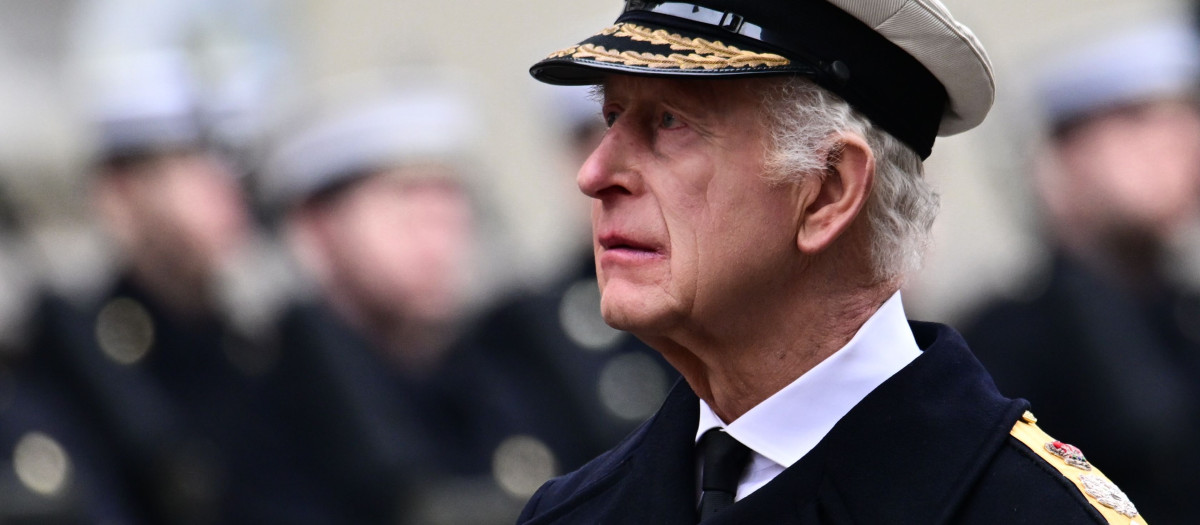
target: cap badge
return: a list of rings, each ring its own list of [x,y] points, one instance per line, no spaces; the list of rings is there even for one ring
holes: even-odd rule
[[[1092,467],[1079,448],[1069,444],[1059,441],[1053,441],[1045,444],[1045,449],[1056,456],[1060,458],[1069,465],[1087,471],[1092,470]]]
[[[1081,474],[1080,477],[1084,490],[1098,502],[1131,519],[1137,517],[1139,513],[1127,495],[1120,490],[1117,486],[1107,479],[1098,475]]]
[[[708,70],[787,66],[791,61],[778,54],[746,51],[717,41],[710,41],[700,38],[689,38],[660,29],[655,30],[629,23],[621,23],[604,29],[599,35],[623,38],[660,46],[668,46],[675,51],[685,51],[690,53],[672,53],[668,55],[631,51],[618,51],[588,43],[571,47],[551,54],[548,58],[569,57],[579,59],[590,59],[602,62],[618,63],[629,66],[663,69],[703,69]]]

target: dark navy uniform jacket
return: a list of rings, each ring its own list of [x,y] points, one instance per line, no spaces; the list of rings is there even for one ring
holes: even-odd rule
[[[942,324],[910,323],[923,354],[872,392],[847,414],[813,450],[766,485],[706,522],[714,524],[802,523],[807,524],[1091,524],[1108,522],[1078,487],[1032,447],[1009,434],[1026,413],[1028,402],[1004,398],[958,334]],[[658,413],[616,447],[575,472],[547,482],[527,504],[519,524],[693,524],[697,521],[694,442],[698,419],[698,399],[683,381],[678,383]]]

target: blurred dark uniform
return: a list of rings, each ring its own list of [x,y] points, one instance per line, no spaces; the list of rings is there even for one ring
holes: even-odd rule
[[[70,394],[71,383],[48,364],[44,350],[36,348],[19,348],[0,356],[0,524],[143,523],[119,477],[120,468],[97,428],[93,414]]]
[[[117,474],[117,466],[83,412],[63,392],[65,386],[61,378],[48,375],[43,368],[33,363],[18,361],[0,363],[0,454],[0,522],[8,524],[140,523]]]
[[[126,278],[101,299],[79,306],[59,297],[48,296],[40,311],[36,347],[50,357],[55,374],[70,381],[70,394],[86,407],[103,433],[105,447],[117,454],[125,482],[140,503],[142,515],[152,523],[340,523],[346,515],[335,510],[326,487],[319,482],[292,429],[286,426],[267,377],[244,365],[253,353],[263,351],[236,337],[215,317],[184,321],[172,315]]]
[[[273,394],[287,397],[287,420],[304,426],[297,434],[305,449],[315,453],[314,460],[340,501],[351,503],[356,523],[423,523],[431,513],[451,513],[449,509],[438,509],[436,499],[457,488],[470,491],[471,479],[480,478],[480,485],[490,485],[492,453],[510,424],[475,380],[491,372],[479,369],[472,357],[478,355],[465,347],[451,350],[446,362],[430,375],[407,375],[382,358],[369,341],[319,301],[298,301],[288,307],[278,326],[279,346],[285,354],[273,376],[278,385]],[[447,523],[468,523],[451,517]],[[484,507],[492,502],[468,502]]]

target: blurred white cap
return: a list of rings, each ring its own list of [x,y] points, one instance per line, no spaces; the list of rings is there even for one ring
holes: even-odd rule
[[[88,117],[96,128],[101,154],[108,155],[185,146],[200,143],[204,137],[204,129],[200,120],[202,111],[198,84],[186,55],[174,49],[159,49],[114,56],[95,63],[88,80],[87,109]]]
[[[552,108],[556,113],[556,117],[562,121],[563,128],[568,131],[573,131],[579,127],[597,125],[603,122],[601,115],[601,106],[599,102],[593,95],[596,88],[592,86],[553,86],[548,95],[553,102]]]
[[[413,72],[414,77],[370,87],[355,86],[317,95],[317,100],[301,104],[299,108],[305,112],[299,126],[279,128],[262,171],[262,189],[265,197],[275,205],[291,204],[324,190],[377,170],[423,163],[441,163],[458,167],[471,157],[482,130],[480,114],[473,105],[463,84]]]
[[[1084,44],[1053,59],[1038,76],[1036,88],[1046,119],[1052,123],[1060,123],[1118,106],[1158,99],[1191,95],[1196,89],[1200,73],[1200,42],[1189,20],[1160,21],[1115,34],[1104,39]]]

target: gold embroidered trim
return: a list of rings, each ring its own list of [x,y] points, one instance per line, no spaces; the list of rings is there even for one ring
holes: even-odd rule
[[[656,45],[666,45],[676,51],[690,51],[686,54],[674,53],[668,55],[612,50],[592,44],[571,47],[552,54],[547,58],[573,57],[633,66],[663,69],[704,69],[708,70],[729,68],[778,67],[790,64],[788,59],[777,54],[746,51],[717,41],[710,41],[700,38],[689,38],[660,29],[656,30],[628,23],[622,23],[607,28],[599,33],[604,36],[612,36],[650,43]]]
[[[1145,519],[1139,515],[1134,506],[1121,491],[1097,469],[1085,474],[1081,468],[1070,465],[1060,457],[1046,450],[1044,445],[1055,441],[1035,424],[1036,418],[1027,412],[1027,416],[1015,424],[1010,433],[1053,467],[1074,484],[1109,523],[1118,524],[1145,525]]]

